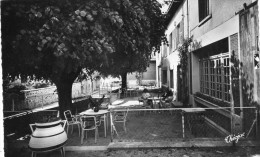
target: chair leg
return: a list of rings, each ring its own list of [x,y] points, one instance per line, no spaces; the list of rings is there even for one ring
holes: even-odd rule
[[[106,117],[104,117],[104,135],[106,138],[106,124],[107,126],[106,121]]]
[[[31,157],[36,157],[36,153],[32,152],[31,155]]]
[[[95,132],[95,144],[97,141],[97,137],[98,131],[96,127]]]
[[[71,133],[72,135],[73,131],[73,126],[75,125],[70,125],[72,126]]]
[[[65,157],[65,151],[63,146],[60,150],[61,154],[62,157]]]
[[[82,130],[81,137],[81,144],[83,144],[84,134],[84,130]]]
[[[109,122],[108,115],[106,115],[106,120],[105,118],[106,122],[106,127],[108,131]]]
[[[80,138],[80,124],[78,124],[78,128],[79,136]]]
[[[68,133],[69,125],[67,125],[67,135]]]
[[[124,121],[124,130],[126,133],[126,121]]]

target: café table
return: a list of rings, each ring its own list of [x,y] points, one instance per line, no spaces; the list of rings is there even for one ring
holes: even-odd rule
[[[102,116],[103,114],[104,118],[104,128],[105,138],[106,136],[106,129],[108,125],[108,123],[107,116],[108,118],[107,114],[110,112],[107,110],[99,110],[98,112],[94,112],[94,111],[93,109],[89,109],[85,111],[84,111],[78,114],[81,116],[85,115],[86,116]]]
[[[153,104],[153,108],[155,109],[159,109],[159,105],[160,101],[162,98],[163,97],[149,97],[148,100],[152,100]]]
[[[134,96],[138,96],[138,89],[136,88],[128,88],[127,91],[130,95],[130,97]]]

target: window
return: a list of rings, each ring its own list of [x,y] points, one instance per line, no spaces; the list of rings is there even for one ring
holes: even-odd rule
[[[163,57],[167,57],[167,45],[165,44],[163,44],[163,49],[162,47],[163,51]]]
[[[170,70],[170,88],[174,88],[174,83],[173,80],[174,82],[173,77],[173,70]]]
[[[229,94],[230,88],[230,59],[227,57],[213,57],[215,58],[205,59],[201,59],[200,62],[200,92],[213,97],[229,102],[230,100],[230,92]]]
[[[171,53],[173,49],[172,50],[173,43],[172,39],[173,33],[171,33],[169,37],[169,45],[170,55]]]
[[[167,85],[167,70],[162,70],[163,77],[162,78],[162,84]]]
[[[178,44],[180,43],[180,24],[178,24],[174,30],[172,32],[170,37],[171,41],[170,39],[171,44],[170,49],[170,54],[178,48]]]
[[[181,43],[178,41],[180,41],[179,37],[180,33],[180,24],[178,24],[176,28],[176,38],[175,36],[176,40],[176,48],[178,48],[178,44]]]
[[[170,52],[173,52],[176,48],[176,28],[175,28],[172,33],[172,51]]]
[[[223,67],[224,73],[224,78],[223,82],[224,88],[224,100],[226,101],[230,101],[230,92],[229,94],[230,88],[230,77],[229,58],[224,58],[224,63]]]
[[[210,11],[209,10],[209,0],[198,0],[199,4],[199,22],[200,22],[208,16]]]
[[[206,60],[204,61],[202,61],[201,64],[201,74],[200,79],[201,77],[200,81],[201,85],[201,92],[205,94],[209,95],[209,76],[208,69],[209,71],[208,65],[208,61]]]

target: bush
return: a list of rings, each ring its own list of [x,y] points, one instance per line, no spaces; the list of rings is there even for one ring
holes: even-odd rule
[[[36,83],[34,86],[35,89],[40,88],[44,88],[50,86],[48,84],[44,83]]]
[[[5,92],[8,93],[15,93],[19,95],[24,94],[20,91],[22,90],[26,90],[27,88],[25,85],[21,84],[17,84],[12,87],[7,88]]]
[[[154,80],[142,80],[141,82],[141,86],[155,86],[156,85],[156,81]]]

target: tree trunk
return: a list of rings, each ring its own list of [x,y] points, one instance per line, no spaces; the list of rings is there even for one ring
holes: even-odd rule
[[[123,73],[121,74],[122,82],[122,89],[125,89],[123,88],[127,89],[127,73]]]
[[[78,71],[69,73],[63,72],[59,73],[59,75],[55,75],[55,77],[54,78],[54,74],[52,79],[55,84],[57,88],[58,95],[59,105],[60,118],[64,119],[64,111],[69,110],[71,110],[73,115],[74,113],[72,110],[72,86],[74,81],[77,77],[79,74],[81,69],[79,67]]]
[[[64,118],[64,111],[69,110],[73,109],[72,108],[72,86],[73,82],[62,81],[56,84],[56,85],[58,93],[59,106],[60,116],[63,120]]]
[[[26,83],[27,81],[27,76],[25,75],[21,75],[21,83]]]

